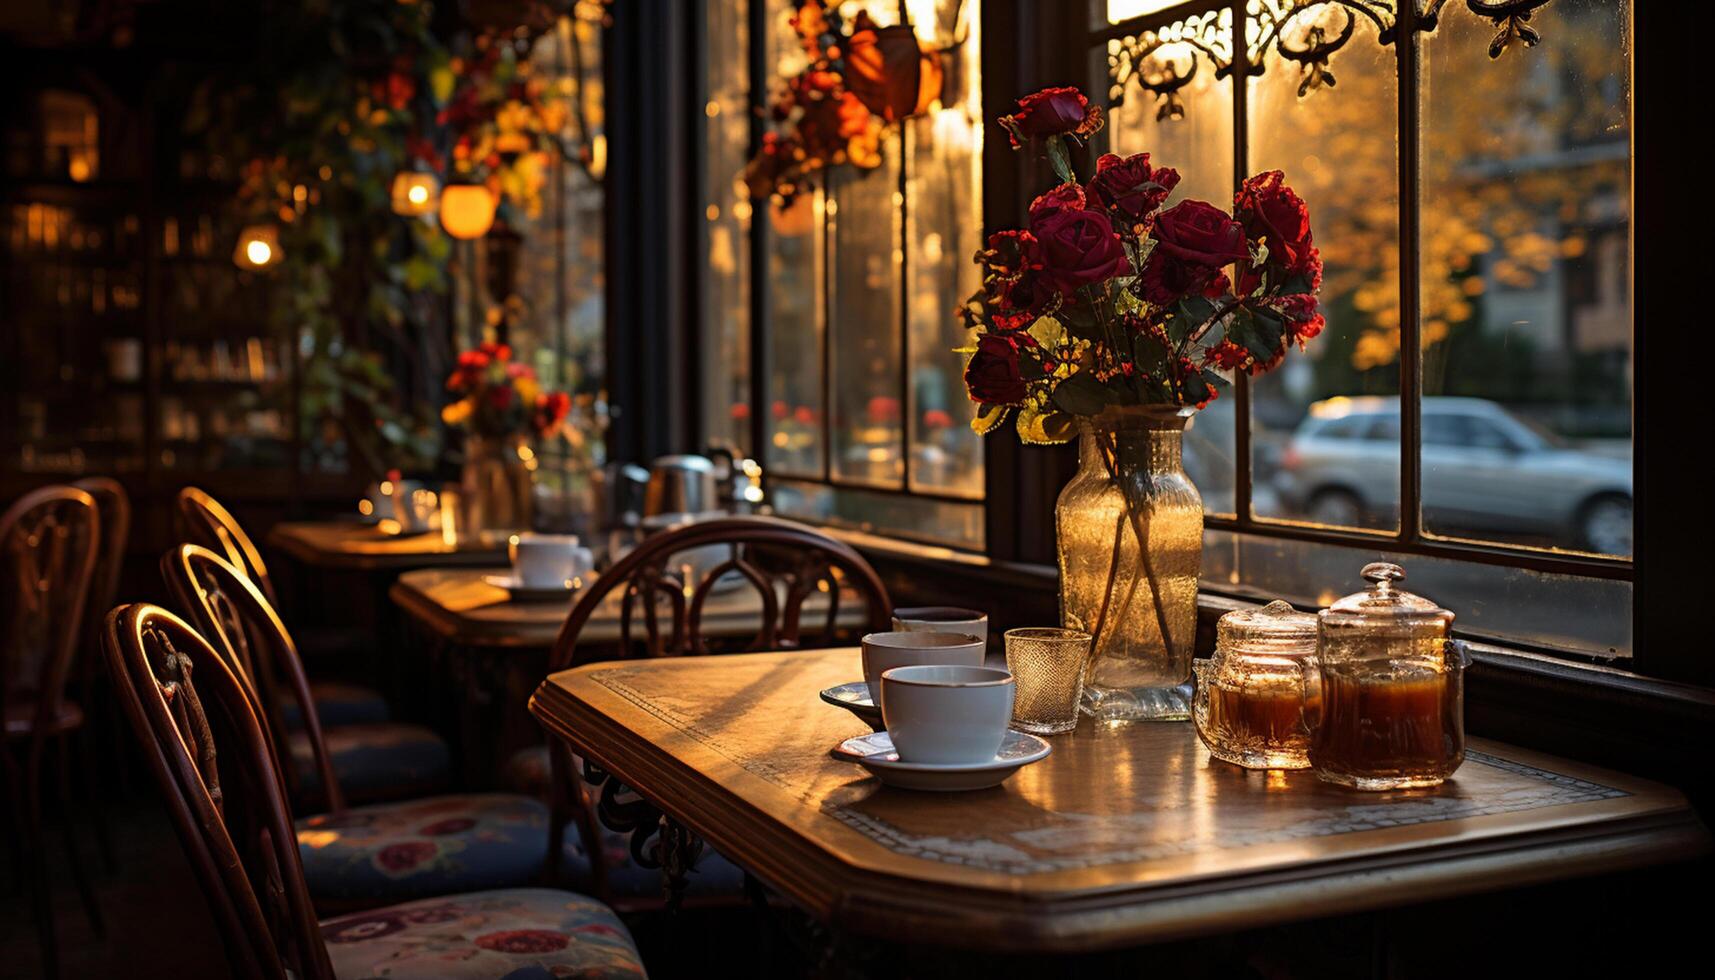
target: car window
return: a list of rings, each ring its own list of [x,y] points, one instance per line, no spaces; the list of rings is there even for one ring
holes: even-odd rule
[[[1372,441],[1385,441],[1398,443],[1400,436],[1400,425],[1398,416],[1389,415],[1375,417],[1373,422],[1367,431],[1366,438]]]
[[[1370,416],[1359,416],[1349,415],[1325,423],[1317,432],[1318,437],[1329,439],[1354,439],[1362,437],[1363,431],[1369,421]]]
[[[1512,439],[1494,423],[1486,419],[1467,416],[1464,420],[1467,424],[1469,431],[1467,444],[1475,448],[1510,450],[1515,447]]]
[[[1470,436],[1465,416],[1426,413],[1422,419],[1422,442],[1424,446],[1447,447],[1456,447],[1470,445]]]

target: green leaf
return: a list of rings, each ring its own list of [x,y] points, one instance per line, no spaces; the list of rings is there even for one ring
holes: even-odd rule
[[[1133,359],[1137,370],[1156,379],[1163,378],[1167,362],[1168,350],[1155,337],[1145,333],[1138,333],[1133,340]]]
[[[1090,303],[1075,305],[1064,305],[1055,312],[1055,317],[1065,328],[1066,332],[1079,339],[1088,340],[1096,340],[1104,338],[1104,333]]]
[[[1009,407],[1004,405],[979,405],[977,415],[972,419],[971,428],[979,435],[985,435],[1003,422],[1009,411]]]
[[[1055,172],[1063,183],[1076,183],[1076,177],[1071,167],[1069,155],[1064,138],[1058,134],[1045,138],[1045,144],[1048,157]]]
[[[1283,340],[1284,322],[1270,311],[1241,305],[1233,314],[1227,328],[1226,339],[1243,347],[1258,361],[1270,361],[1281,347]]]
[[[1071,415],[1088,416],[1097,414],[1114,401],[1114,392],[1089,374],[1080,372],[1062,381],[1054,388],[1052,400],[1055,407]]]
[[[1193,295],[1182,299],[1172,307],[1166,327],[1170,339],[1176,344],[1183,342],[1194,329],[1210,319],[1214,314],[1217,308],[1214,302],[1205,296]]]

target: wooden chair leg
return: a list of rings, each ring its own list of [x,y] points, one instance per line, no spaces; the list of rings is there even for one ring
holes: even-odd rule
[[[61,736],[56,747],[58,758],[58,787],[61,830],[75,885],[92,929],[98,937],[105,935],[104,923],[77,844],[73,805],[70,789],[70,762],[71,748],[69,736]]]

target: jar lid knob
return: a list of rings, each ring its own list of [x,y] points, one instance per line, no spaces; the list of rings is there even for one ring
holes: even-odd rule
[[[1406,572],[1401,566],[1387,562],[1374,562],[1364,566],[1360,573],[1362,577],[1376,586],[1378,592],[1386,593],[1390,590],[1392,583],[1406,579]]]

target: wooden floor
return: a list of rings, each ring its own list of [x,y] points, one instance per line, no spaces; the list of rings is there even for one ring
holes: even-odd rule
[[[59,833],[49,831],[48,853],[62,977],[184,978],[221,977],[227,972],[221,941],[165,812],[150,796],[123,802],[114,824],[115,842],[119,862],[116,874],[102,870],[88,825],[80,822],[78,842],[95,875],[96,897],[105,920],[106,936],[98,937],[91,929],[75,889]],[[43,971],[29,896],[8,848],[0,848],[3,890],[0,896],[0,977],[37,977]]]

